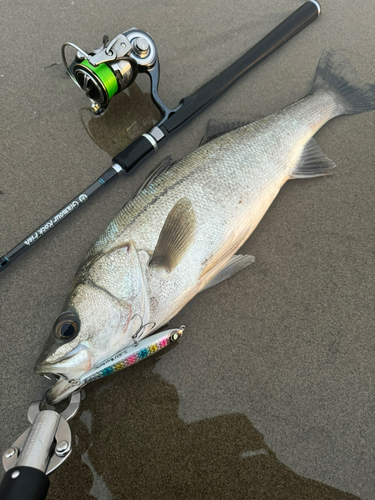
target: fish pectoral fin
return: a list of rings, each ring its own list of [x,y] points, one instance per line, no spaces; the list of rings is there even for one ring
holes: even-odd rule
[[[174,206],[168,215],[162,229],[152,257],[149,264],[150,267],[164,267],[169,273],[175,268],[182,259],[193,242],[196,228],[196,215],[192,203],[188,198],[184,197],[179,200]]]
[[[229,260],[226,266],[216,275],[202,288],[201,292],[206,290],[229,278],[239,271],[251,264],[255,262],[255,257],[248,255],[233,255]]]
[[[200,147],[201,146],[210,142],[218,137],[248,124],[252,122],[248,121],[244,122],[239,121],[235,122],[219,122],[215,120],[210,120],[207,124],[206,131],[200,143]]]
[[[307,143],[301,154],[300,158],[291,176],[291,178],[295,179],[317,177],[319,176],[330,175],[336,166],[336,164],[324,154],[320,147],[313,137]]]

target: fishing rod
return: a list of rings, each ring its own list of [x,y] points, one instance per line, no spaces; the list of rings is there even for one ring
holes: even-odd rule
[[[279,47],[318,16],[320,12],[319,4],[314,0],[304,4],[248,52],[216,77],[201,87],[198,91],[182,100],[177,108],[170,110],[160,99],[157,92],[159,80],[159,66],[155,44],[150,35],[135,28],[117,36],[111,42],[105,37],[102,47],[88,54],[78,47],[71,43],[63,45],[63,60],[69,74],[75,82],[91,99],[94,113],[101,114],[106,111],[112,97],[132,83],[140,71],[150,75],[152,97],[162,114],[161,120],[150,132],[141,136],[113,159],[114,165],[102,175],[100,179],[77,197],[53,218],[42,226],[43,230],[34,237],[30,235],[28,243],[13,254],[14,260],[42,236],[118,174],[122,172],[128,172],[144,158],[153,152],[170,135],[177,131],[219,96],[244,73]],[[138,342],[136,338],[134,344],[118,351],[83,374],[74,386],[75,392],[71,393],[66,409],[61,414],[48,404],[48,395],[60,378],[53,376],[52,383],[30,406],[28,412],[29,427],[3,455],[3,466],[6,473],[0,485],[0,499],[5,500],[44,500],[49,490],[49,475],[67,459],[72,451],[72,435],[68,421],[77,414],[82,396],[80,388],[89,383],[139,362],[179,340],[185,327],[180,328],[158,332]],[[77,52],[74,60],[69,66],[66,60],[65,51],[67,46],[73,47]],[[4,268],[12,262],[7,256]]]
[[[161,120],[150,132],[141,136],[113,159],[114,165],[102,175],[100,179],[77,197],[56,215],[56,222],[52,219],[43,225],[41,233],[28,238],[30,242],[14,253],[14,260],[36,241],[119,173],[128,172],[144,158],[153,152],[170,135],[177,131],[218,97],[245,72],[263,59],[317,17],[320,12],[319,4],[312,0],[302,6],[248,52],[216,77],[201,87],[198,91],[182,100],[177,108],[170,110],[160,99],[157,92],[159,80],[159,66],[155,44],[148,33],[133,29],[117,36],[110,43],[106,37],[101,48],[88,54],[74,44],[64,44],[63,49],[63,60],[68,72],[75,82],[91,98],[94,114],[104,113],[114,95],[127,87],[136,77],[138,72],[146,72],[150,75],[152,97],[162,114]],[[3,465],[6,473],[0,485],[0,499],[5,500],[44,500],[49,490],[49,475],[67,459],[72,451],[72,436],[68,421],[77,413],[81,398],[80,388],[92,381],[109,375],[143,360],[177,341],[182,336],[184,327],[176,329],[159,332],[124,348],[92,367],[74,387],[76,391],[71,394],[67,408],[61,414],[48,404],[48,395],[58,378],[54,377],[53,384],[29,406],[28,417],[30,426],[3,455]],[[74,61],[68,66],[65,55],[65,46],[72,46],[77,52]],[[6,257],[7,266],[12,262],[11,258]]]
[[[127,88],[135,79],[139,73],[147,73],[150,78],[152,100],[161,113],[161,120],[147,133],[143,134],[112,159],[113,165],[107,170],[93,183],[13,248],[0,258],[0,272],[6,269],[41,238],[111,181],[124,172],[129,172],[142,161],[156,151],[160,145],[164,143],[169,136],[177,132],[200,113],[246,72],[255,66],[317,18],[322,9],[316,0],[308,0],[234,63],[189,96],[182,99],[177,107],[173,109],[168,108],[158,94],[160,71],[157,49],[154,41],[148,33],[134,28],[118,35],[111,41],[105,36],[101,47],[88,53],[73,43],[65,43],[62,48],[62,57],[68,73],[79,88],[90,98],[94,114],[98,116],[105,112],[113,96]],[[68,46],[76,50],[76,55],[72,63],[68,65],[65,53]]]

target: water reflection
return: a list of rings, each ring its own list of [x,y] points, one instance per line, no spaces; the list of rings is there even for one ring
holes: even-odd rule
[[[122,92],[113,98],[106,112],[102,115],[98,117],[94,116],[90,108],[82,108],[80,112],[81,121],[94,143],[113,157],[158,121],[160,114],[156,107],[153,103],[149,92],[143,92],[137,83],[133,83],[125,92]]]
[[[82,406],[81,413],[72,422],[72,430],[78,439],[72,455],[62,467],[51,478],[50,499],[139,499],[201,499],[283,499],[288,500],[355,499],[355,496],[297,475],[280,462],[272,451],[267,446],[262,435],[256,430],[246,416],[239,414],[224,415],[186,425],[178,416],[179,401],[176,388],[151,371],[158,359],[152,358],[140,364],[87,387],[87,397]]]

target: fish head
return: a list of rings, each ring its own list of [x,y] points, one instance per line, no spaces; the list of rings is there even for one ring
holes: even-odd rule
[[[67,307],[56,319],[46,345],[35,366],[35,371],[40,374],[55,374],[60,379],[49,394],[49,399],[54,402],[63,399],[80,386],[86,373],[119,350],[133,342],[133,338],[148,320],[148,293],[141,264],[134,245],[128,244],[98,258],[86,269],[85,274],[76,281],[76,285],[67,301]]]

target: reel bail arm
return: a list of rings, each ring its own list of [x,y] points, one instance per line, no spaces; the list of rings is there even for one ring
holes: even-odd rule
[[[236,61],[217,76],[212,79],[191,95],[182,99],[178,107],[173,110],[168,110],[156,126],[148,134],[144,134],[151,143],[147,145],[145,141],[141,140],[133,147],[134,143],[118,154],[113,158],[113,162],[118,164],[128,172],[135,165],[134,158],[138,152],[140,161],[148,154],[158,149],[158,144],[171,134],[176,132],[201,112],[216,99],[245,73],[262,61],[290,39],[319,17],[321,11],[319,3],[315,0],[308,0],[300,7]],[[156,145],[152,143],[156,140]]]
[[[110,43],[107,36],[103,36],[103,45],[89,54],[75,44],[68,42],[62,46],[62,59],[69,75],[79,88],[90,98],[94,114],[99,115],[106,110],[112,97],[130,86],[139,73],[147,73],[151,81],[151,94],[153,101],[163,116],[168,116],[172,112],[161,99],[158,93],[160,70],[157,50],[154,39],[146,32],[133,28],[116,36]],[[74,61],[69,65],[66,58],[66,49],[69,45],[77,51]]]
[[[74,44],[65,44],[62,49],[63,61],[70,75],[75,82],[91,99],[94,113],[98,115],[105,111],[112,96],[129,85],[136,76],[136,71],[147,72],[151,80],[151,96],[162,115],[161,121],[148,132],[144,134],[113,158],[113,165],[95,182],[20,243],[6,254],[0,257],[0,272],[4,270],[38,240],[74,210],[78,208],[112,179],[124,171],[129,172],[147,156],[154,152],[169,135],[176,132],[202,111],[247,71],[262,61],[269,55],[320,16],[321,9],[317,0],[308,0],[265,37],[233,64],[190,96],[183,99],[178,107],[171,110],[164,103],[158,94],[159,75],[160,71],[155,44],[150,35],[134,28],[123,34],[132,45],[132,49],[124,55],[113,59],[114,53],[110,54],[121,42],[122,38],[115,37],[109,44],[106,37],[102,47],[88,54]],[[69,45],[78,51],[75,60],[69,67],[65,56],[65,47]],[[107,46],[111,47],[106,55]],[[125,52],[128,46],[122,47]],[[145,47],[149,44],[149,50]]]

